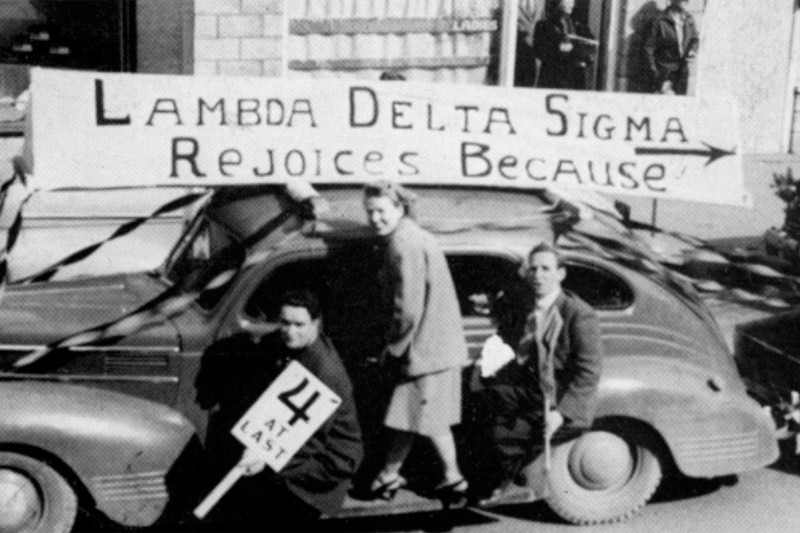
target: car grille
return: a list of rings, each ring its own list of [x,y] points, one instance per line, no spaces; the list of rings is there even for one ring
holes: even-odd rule
[[[132,500],[150,500],[157,499],[166,500],[168,496],[163,471],[145,472],[146,473],[99,476],[92,478],[96,499],[108,502],[114,502]]]

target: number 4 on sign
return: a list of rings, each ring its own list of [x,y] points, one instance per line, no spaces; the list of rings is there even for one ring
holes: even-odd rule
[[[315,432],[335,411],[341,403],[341,398],[313,374],[297,361],[292,361],[234,426],[230,431],[245,447],[256,452],[275,472],[279,472]],[[194,511],[195,516],[202,519],[244,473],[244,467],[236,465]]]

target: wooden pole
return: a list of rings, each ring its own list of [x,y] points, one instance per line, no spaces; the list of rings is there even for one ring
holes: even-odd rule
[[[502,4],[502,14],[501,41],[499,63],[499,85],[506,87],[514,87],[516,56],[517,32],[517,22],[519,11],[519,5],[518,0],[506,0]]]
[[[543,471],[544,481],[543,487],[544,493],[542,496],[547,496],[549,493],[549,475],[551,468],[551,437],[547,421],[551,407],[549,394],[544,394],[544,414],[545,412],[544,421],[544,467]]]
[[[608,6],[606,23],[607,31],[604,51],[606,55],[604,78],[604,89],[607,91],[613,91],[617,89],[617,70],[619,62],[619,42],[621,38],[621,23],[623,15],[622,7],[622,0],[610,0]]]
[[[657,214],[658,200],[653,198],[652,205],[651,222],[651,226],[656,227],[657,225]],[[652,237],[656,234],[654,229],[651,233]]]
[[[219,501],[233,486],[243,475],[245,471],[245,467],[237,464],[226,475],[199,505],[195,508],[194,515],[199,519],[203,519]]]

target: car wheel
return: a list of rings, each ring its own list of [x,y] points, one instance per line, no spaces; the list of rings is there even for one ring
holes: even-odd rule
[[[661,465],[658,458],[649,447],[629,442],[617,434],[604,431],[593,431],[553,448],[548,493],[545,499],[550,507],[560,516],[570,522],[578,524],[596,524],[622,521],[632,516],[644,506],[658,487],[662,476]]]
[[[0,533],[66,533],[70,531],[75,521],[77,512],[77,498],[70,486],[57,472],[43,462],[21,454],[10,452],[0,452]]]

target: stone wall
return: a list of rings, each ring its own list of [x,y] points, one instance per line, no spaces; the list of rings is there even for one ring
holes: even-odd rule
[[[195,19],[194,34],[194,73],[201,75],[222,75],[281,76],[283,72],[283,59],[284,11],[283,0],[194,0]]]
[[[742,152],[748,154],[768,154],[788,151],[784,141],[790,124],[785,120],[792,113],[790,96],[791,84],[789,78],[793,26],[794,0],[710,0],[706,10],[698,66],[697,94],[707,97],[722,93],[729,93],[738,101],[743,142]]]
[[[658,200],[655,211],[656,225],[667,230],[680,232],[711,240],[731,239],[760,241],[765,231],[771,227],[782,227],[784,216],[784,204],[774,193],[771,184],[775,173],[785,174],[788,168],[792,168],[795,176],[800,175],[800,157],[782,154],[750,154],[743,157],[744,188],[751,194],[753,202],[752,209],[742,207],[726,206],[702,203],[702,198],[697,202],[670,200]],[[654,200],[650,199],[618,196],[614,198],[623,201],[631,206],[634,219],[650,222],[653,215]]]
[[[745,186],[753,195],[754,209],[662,200],[658,204],[656,221],[659,226],[712,239],[761,235],[768,227],[782,224],[783,206],[770,187],[773,173],[800,166],[800,159],[779,154],[786,151],[784,141],[788,125],[786,114],[792,112],[790,94],[794,82],[789,77],[795,0],[760,0],[689,0],[688,7],[700,27],[701,43],[698,58],[692,66],[690,92],[712,98],[716,94],[729,93],[738,101],[742,127]],[[282,0],[189,0],[194,2],[194,70],[195,74],[277,76],[283,75],[285,36],[284,4]],[[621,21],[618,38],[620,43],[615,87],[619,90],[642,90],[640,83],[642,33],[650,16],[667,5],[667,0],[621,0]],[[651,220],[653,200],[622,197],[633,207],[636,219]]]

